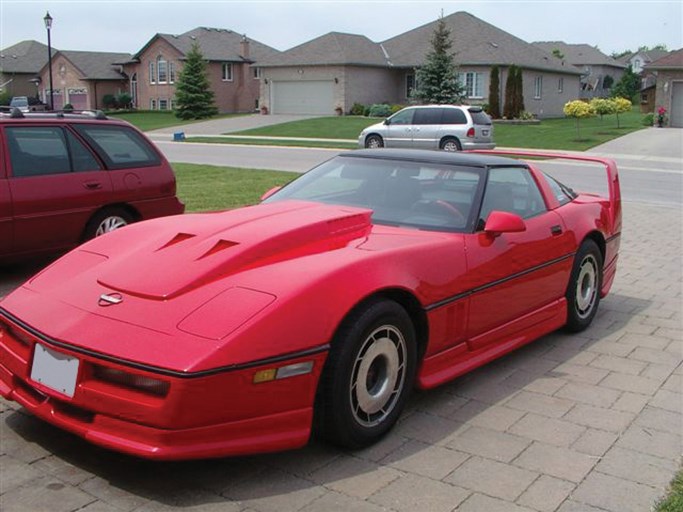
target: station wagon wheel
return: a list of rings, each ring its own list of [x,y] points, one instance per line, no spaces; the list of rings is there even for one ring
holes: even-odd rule
[[[392,301],[374,301],[351,315],[345,321],[334,339],[323,374],[316,409],[317,418],[323,434],[329,441],[347,448],[359,448],[376,442],[395,424],[404,406],[414,381],[416,369],[416,346],[414,330],[410,317],[400,305]]]
[[[462,147],[460,143],[457,139],[453,138],[447,138],[442,141],[439,148],[445,151],[454,152],[461,151]]]
[[[580,247],[576,255],[566,295],[568,312],[566,326],[569,331],[577,332],[586,329],[591,323],[597,311],[600,298],[600,291],[602,284],[602,255],[596,243],[592,240],[585,240]]]
[[[121,208],[108,208],[99,212],[92,217],[86,228],[85,239],[88,240],[121,228],[135,221],[131,214]]]
[[[384,147],[384,143],[382,137],[378,135],[371,135],[366,138],[365,145],[366,148],[380,148]]]

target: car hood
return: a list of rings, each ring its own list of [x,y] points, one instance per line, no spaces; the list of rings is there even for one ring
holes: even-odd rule
[[[253,359],[302,350],[314,344],[324,344],[337,319],[315,297],[340,295],[339,278],[331,289],[325,289],[325,275],[335,272],[348,272],[347,267],[380,258],[389,258],[402,251],[420,251],[443,235],[395,228],[372,227],[371,210],[306,202],[283,201],[224,212],[167,217],[135,224],[95,239],[70,252],[7,297],[0,306],[41,333],[56,340],[126,359],[178,370],[246,362]],[[256,317],[294,327],[293,313],[286,310],[293,297],[305,297],[313,303],[292,307],[292,311],[318,312],[318,320],[327,334],[300,329],[290,345],[273,346],[273,335],[244,335],[245,325],[252,327]],[[223,352],[220,362],[211,361],[210,352],[225,347],[241,335],[242,340]]]

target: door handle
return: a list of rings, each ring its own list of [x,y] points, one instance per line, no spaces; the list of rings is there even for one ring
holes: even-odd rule
[[[550,228],[550,230],[552,235],[555,236],[562,234],[563,231],[561,226],[559,225],[555,225]]]
[[[84,188],[88,189],[89,190],[95,190],[103,188],[100,182],[84,182],[83,184]]]

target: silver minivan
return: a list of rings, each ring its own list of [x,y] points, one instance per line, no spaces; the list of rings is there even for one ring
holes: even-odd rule
[[[365,128],[359,136],[359,146],[367,148],[389,147],[398,148],[440,149],[447,151],[457,151],[473,149],[492,149],[496,146],[493,140],[493,126],[491,120],[480,106],[428,105],[407,107],[397,112],[383,122]]]

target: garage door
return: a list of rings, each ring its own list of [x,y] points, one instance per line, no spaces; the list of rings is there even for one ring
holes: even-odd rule
[[[670,122],[670,126],[679,128],[683,127],[683,82],[672,82],[672,94],[671,103]]]
[[[325,115],[334,114],[333,95],[333,81],[273,81],[271,89],[272,98],[271,105],[271,111],[275,114],[320,114]]]

